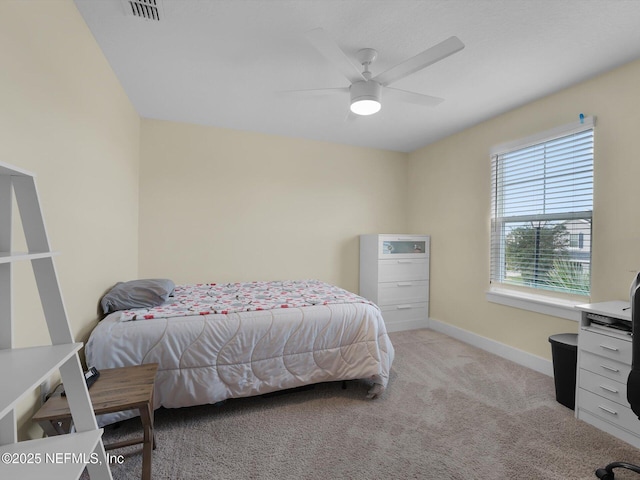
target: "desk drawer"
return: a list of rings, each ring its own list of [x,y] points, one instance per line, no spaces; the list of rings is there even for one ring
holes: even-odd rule
[[[379,260],[379,282],[407,281],[428,280],[428,259],[411,259]]]
[[[581,351],[579,368],[583,369],[622,383],[626,383],[631,369],[629,364],[623,363],[585,351]]]
[[[627,391],[626,384],[594,373],[587,370],[581,369],[579,373],[579,387],[601,396],[626,407],[630,407],[627,400]]]
[[[578,408],[585,410],[598,417],[628,431],[637,430],[638,418],[629,407],[626,407],[583,389],[578,389]]]
[[[413,303],[418,303],[427,301],[428,297],[428,281],[423,280],[417,281],[404,281],[381,283],[378,286],[378,305],[389,305]]]
[[[627,340],[607,335],[597,333],[585,330],[582,330],[579,335],[579,347],[583,350],[620,362],[631,364],[632,354],[632,346],[631,339]]]

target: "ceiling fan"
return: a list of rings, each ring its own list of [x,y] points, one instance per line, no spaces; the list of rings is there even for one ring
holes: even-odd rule
[[[370,48],[365,48],[358,51],[356,55],[357,60],[363,67],[362,73],[338,45],[332,40],[322,28],[317,28],[307,32],[306,37],[311,44],[324,56],[333,63],[350,82],[350,87],[306,90],[297,91],[301,93],[318,94],[350,93],[350,111],[358,115],[370,115],[378,112],[381,108],[381,99],[383,89],[386,97],[394,100],[432,107],[441,103],[445,99],[389,87],[389,85],[407,76],[441,60],[463,49],[464,45],[457,37],[453,36],[434,46],[410,58],[379,74],[374,77],[369,69],[372,63],[376,60],[378,52]]]

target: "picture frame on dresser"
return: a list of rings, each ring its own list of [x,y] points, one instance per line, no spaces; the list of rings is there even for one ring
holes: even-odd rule
[[[398,331],[428,327],[429,303],[429,278],[430,236],[410,234],[367,234],[360,236],[360,269],[359,294],[377,304],[381,309],[387,331]]]

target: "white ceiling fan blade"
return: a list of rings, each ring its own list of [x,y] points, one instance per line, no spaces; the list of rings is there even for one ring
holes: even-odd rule
[[[372,79],[385,86],[386,86],[445,58],[463,49],[465,45],[456,37],[452,36],[446,40],[420,53],[376,76]]]
[[[281,95],[294,96],[306,96],[310,97],[315,96],[320,96],[349,93],[349,87],[343,87],[339,88],[333,88],[313,89],[291,90],[282,91],[276,92]]]
[[[351,61],[335,42],[330,38],[322,28],[316,28],[306,33],[306,37],[311,44],[326,58],[331,61],[344,76],[352,83],[358,81],[365,80],[358,67],[351,62]]]
[[[384,89],[384,97],[385,101],[389,98],[393,101],[399,101],[431,107],[435,107],[445,100],[442,98],[420,94],[403,90],[388,87]]]

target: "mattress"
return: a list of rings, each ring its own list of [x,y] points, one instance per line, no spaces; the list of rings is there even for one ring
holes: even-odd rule
[[[286,290],[291,298],[277,299],[261,290],[262,301],[256,303],[251,294],[239,294],[232,297],[236,300],[244,298],[244,302],[236,303],[232,312],[227,305],[221,310],[210,307],[221,299],[203,296],[200,287],[198,304],[207,307],[185,311],[184,305],[193,304],[193,299],[176,304],[175,299],[155,310],[151,309],[134,314],[130,312],[116,312],[103,319],[92,332],[86,346],[86,364],[102,369],[149,363],[159,363],[155,386],[154,407],[173,408],[215,403],[231,398],[250,396],[322,382],[361,379],[371,382],[369,397],[376,397],[386,388],[394,353],[379,307],[363,298],[334,286],[315,281],[288,282]],[[111,415],[103,424],[120,419]],[[254,294],[256,282],[252,282]]]

